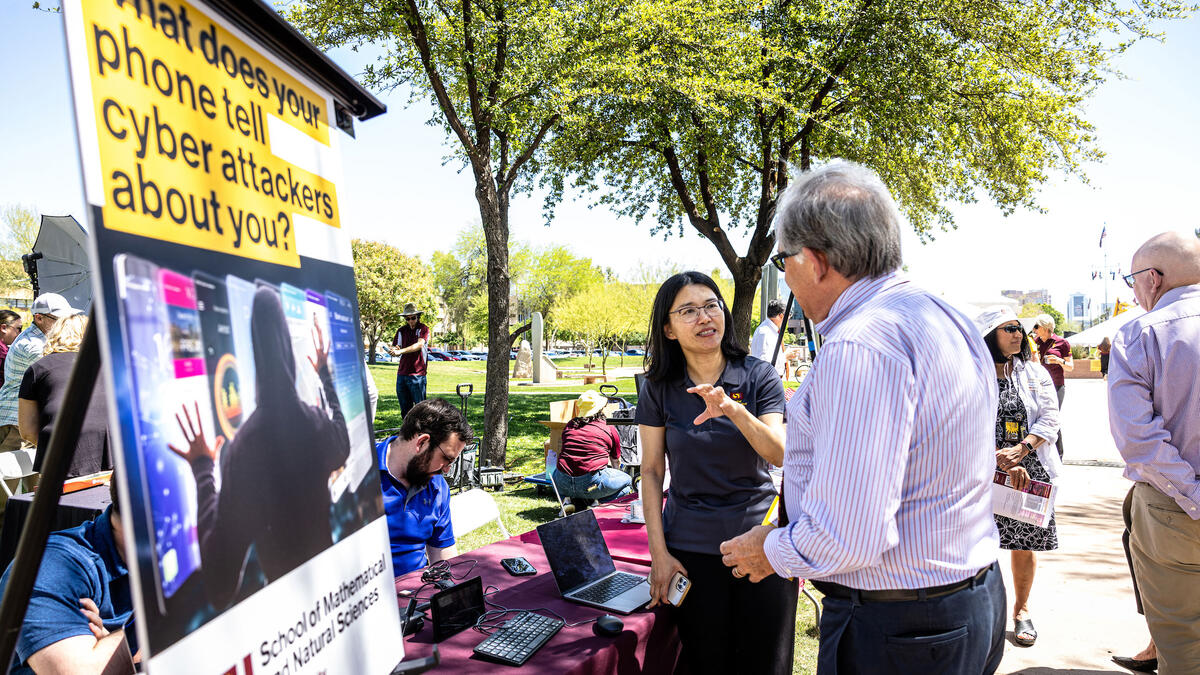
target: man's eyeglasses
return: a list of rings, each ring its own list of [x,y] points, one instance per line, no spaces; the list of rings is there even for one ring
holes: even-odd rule
[[[677,314],[680,320],[686,323],[691,324],[698,321],[702,310],[709,318],[715,318],[723,314],[723,304],[718,300],[714,300],[700,307],[688,306],[669,312],[669,314]]]
[[[1147,271],[1154,271],[1162,277],[1163,273],[1160,270],[1150,267],[1152,268],[1147,268],[1122,276],[1123,279],[1129,288],[1133,288],[1134,286],[1136,276]]]
[[[1015,334],[1020,332],[1024,332],[1023,327],[1019,325],[1008,325],[999,327],[999,329],[1004,331],[1010,334]]]
[[[785,260],[788,258],[799,254],[799,252],[780,252],[770,257],[770,262],[781,272],[785,272]]]

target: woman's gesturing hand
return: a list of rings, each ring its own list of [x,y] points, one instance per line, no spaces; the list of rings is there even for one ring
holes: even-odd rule
[[[737,403],[727,396],[723,388],[707,384],[702,384],[687,389],[688,393],[699,394],[706,404],[706,410],[694,419],[694,425],[700,425],[706,420],[731,414],[736,409]]]
[[[649,580],[651,589],[651,601],[647,608],[655,607],[660,604],[667,604],[666,600],[669,590],[670,583],[676,572],[682,573],[686,577],[688,572],[677,559],[667,553],[660,556],[652,556],[651,572]]]

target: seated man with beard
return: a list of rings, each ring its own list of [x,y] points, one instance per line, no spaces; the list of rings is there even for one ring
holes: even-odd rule
[[[404,417],[399,436],[391,436],[377,444],[384,504],[388,524],[395,575],[399,576],[440,560],[451,558],[457,555],[449,508],[449,487],[441,472],[454,462],[465,446],[473,440],[473,432],[460,411],[443,399],[427,399],[415,405]]]

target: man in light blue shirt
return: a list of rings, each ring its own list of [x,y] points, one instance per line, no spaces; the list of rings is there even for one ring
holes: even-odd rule
[[[874,173],[858,164],[835,162],[802,175],[781,198],[777,214],[778,254],[772,257],[799,304],[824,339],[812,369],[788,404],[781,526],[756,528],[721,545],[732,574],[757,581],[771,574],[810,579],[824,594],[817,673],[839,673],[995,673],[1003,653],[1006,599],[997,561],[999,542],[992,511],[991,486],[995,463],[994,428],[999,395],[992,358],[970,319],[898,275],[902,221],[890,193]]]
[[[79,310],[72,308],[66,299],[55,293],[45,293],[36,298],[31,308],[33,322],[11,343],[4,365],[4,383],[0,387],[0,452],[15,450],[21,447],[22,441],[18,427],[18,393],[22,379],[29,366],[42,357],[45,344],[45,334],[57,319],[78,314]]]
[[[1200,372],[1200,241],[1189,234],[1167,232],[1149,239],[1132,258],[1132,273],[1124,277],[1146,314],[1126,323],[1113,341],[1109,372],[1109,417],[1114,441],[1126,464],[1124,476],[1135,482],[1129,500],[1129,545],[1137,587],[1158,658],[1158,673],[1200,673],[1200,416],[1200,389],[1195,385]]]

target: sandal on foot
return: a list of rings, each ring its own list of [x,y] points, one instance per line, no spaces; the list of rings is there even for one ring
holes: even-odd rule
[[[1038,635],[1032,621],[1027,619],[1015,621],[1014,632],[1014,640],[1018,645],[1027,647],[1035,644]]]

